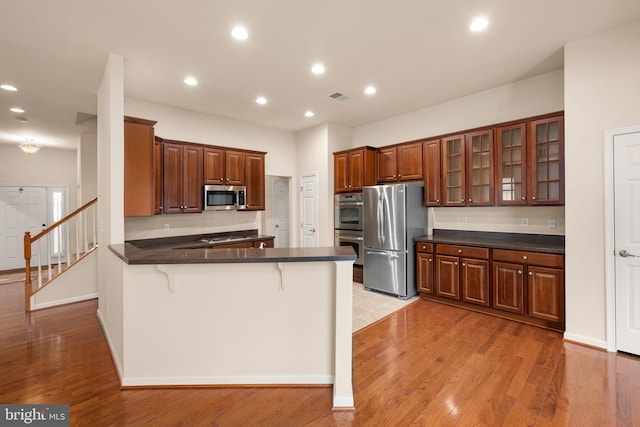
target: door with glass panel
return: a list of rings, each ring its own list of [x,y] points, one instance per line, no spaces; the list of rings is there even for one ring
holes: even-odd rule
[[[457,135],[448,137],[442,139],[442,170],[444,187],[443,190],[443,206],[462,206],[466,205],[465,180],[465,135]]]
[[[529,162],[529,173],[531,186],[528,197],[529,203],[533,205],[564,205],[564,146],[563,115],[549,118],[537,120],[530,122],[528,138]]]
[[[527,205],[527,170],[526,129],[526,123],[521,123],[496,129],[496,184],[495,184],[497,203],[501,205]]]
[[[484,130],[467,134],[467,175],[466,179],[467,185],[466,198],[467,196],[466,205],[473,206],[493,205],[494,199],[494,182],[493,159],[493,130]]]

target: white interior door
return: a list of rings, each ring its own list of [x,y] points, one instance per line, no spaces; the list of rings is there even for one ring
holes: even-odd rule
[[[33,237],[44,228],[46,223],[46,189],[42,187],[0,187],[0,270],[8,270],[24,268],[24,232],[29,231]],[[32,255],[32,266],[38,261],[40,250],[33,250]]]
[[[318,220],[317,197],[317,179],[316,175],[306,175],[301,178],[301,193],[300,202],[301,210],[300,214],[301,222],[301,247],[317,247],[317,224]]]
[[[275,178],[272,185],[273,189],[272,193],[273,197],[273,233],[275,237],[274,242],[274,246],[277,248],[290,247],[289,232],[290,225],[289,214],[290,210],[289,195],[289,178]]]
[[[616,341],[618,350],[640,355],[640,132],[621,135],[616,135],[614,139],[615,237],[615,281]]]

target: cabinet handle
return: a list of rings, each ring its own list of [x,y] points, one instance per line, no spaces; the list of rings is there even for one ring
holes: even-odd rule
[[[529,258],[525,255],[521,257],[524,259],[522,260],[526,260]]]
[[[224,182],[224,178],[221,177],[220,180],[222,182]]]

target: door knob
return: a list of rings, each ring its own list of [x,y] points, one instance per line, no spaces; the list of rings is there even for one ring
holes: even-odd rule
[[[312,229],[309,231],[314,233],[317,231],[314,229]]]
[[[623,257],[638,257],[638,255],[636,255],[629,253],[626,249],[625,251],[624,249],[619,251],[619,255]]]

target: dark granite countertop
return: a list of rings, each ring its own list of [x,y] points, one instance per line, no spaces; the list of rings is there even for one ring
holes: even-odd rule
[[[258,230],[254,229],[250,230],[246,230],[216,233],[212,233],[193,235],[160,238],[133,240],[125,242],[141,249],[190,249],[211,248],[217,246],[234,243],[247,242],[274,239],[274,236],[258,234]]]
[[[109,249],[122,260],[130,265],[161,264],[188,264],[211,263],[259,263],[292,262],[345,261],[356,261],[356,255],[352,247],[326,247],[304,248],[230,248],[226,249],[204,248],[189,248],[171,249],[154,247],[150,248],[143,248],[137,247],[130,243],[109,245]]]
[[[468,231],[448,230],[434,229],[433,235],[415,238],[416,242],[451,244],[467,246],[477,246],[500,249],[515,250],[538,252],[557,254],[564,254],[565,244],[564,236],[560,235],[527,234],[523,233],[511,233]]]

